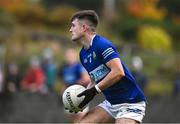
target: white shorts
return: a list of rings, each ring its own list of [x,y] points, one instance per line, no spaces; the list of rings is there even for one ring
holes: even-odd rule
[[[144,101],[136,103],[129,103],[117,104],[113,105],[106,100],[104,101],[98,105],[98,106],[102,108],[109,113],[112,117],[116,119],[121,118],[129,118],[137,121],[141,123],[143,118],[145,115],[145,109],[146,105]]]

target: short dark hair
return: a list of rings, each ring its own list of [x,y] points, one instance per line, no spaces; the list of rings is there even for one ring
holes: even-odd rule
[[[97,27],[99,18],[97,14],[94,10],[81,10],[83,11],[79,11],[74,14],[73,15],[71,19],[71,22],[76,19],[83,20],[88,20],[92,25],[93,26],[96,28]]]

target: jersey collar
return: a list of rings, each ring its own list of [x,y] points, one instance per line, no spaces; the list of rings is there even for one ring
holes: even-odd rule
[[[92,46],[94,38],[95,38],[96,34],[94,34],[91,39],[90,46]]]

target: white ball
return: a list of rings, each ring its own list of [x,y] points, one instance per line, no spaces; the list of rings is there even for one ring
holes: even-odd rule
[[[65,108],[67,108],[71,111],[76,112],[78,112],[84,109],[86,106],[81,109],[77,106],[84,100],[84,96],[78,97],[76,96],[79,94],[85,90],[86,90],[86,88],[80,85],[71,85],[73,86],[69,86],[63,93],[62,100]]]

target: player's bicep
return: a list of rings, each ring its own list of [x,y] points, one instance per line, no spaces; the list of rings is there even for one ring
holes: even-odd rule
[[[118,73],[122,76],[126,75],[125,74],[124,71],[120,58],[114,58],[110,60],[105,64],[109,67],[107,68],[110,68],[110,70],[116,72],[114,73]]]

